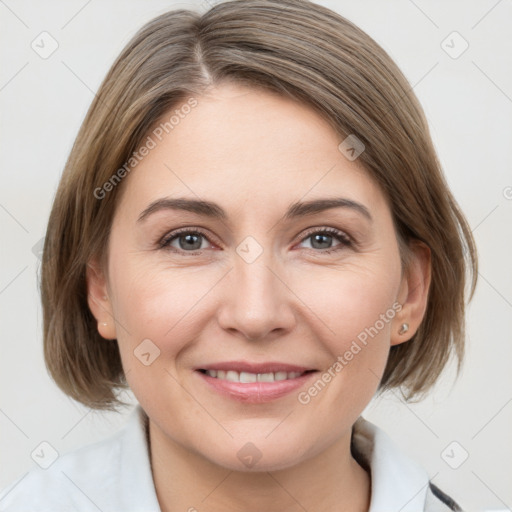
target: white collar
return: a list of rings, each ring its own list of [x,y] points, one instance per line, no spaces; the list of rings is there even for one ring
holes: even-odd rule
[[[363,467],[370,468],[371,474],[372,486],[370,507],[368,512],[388,512],[392,510],[403,512],[419,512],[425,510],[425,502],[429,484],[429,477],[425,470],[413,460],[404,454],[386,433],[374,424],[360,416],[353,426],[353,434],[352,441],[354,445],[353,455]]]
[[[154,511],[160,511],[159,505],[154,485],[150,463],[149,447],[147,441],[148,416],[138,403],[129,417],[125,427],[119,433],[122,437],[122,448],[119,453],[121,458],[117,469],[120,473],[118,480],[119,487],[117,491],[119,496],[123,496],[123,501],[127,511],[137,511],[141,510]]]

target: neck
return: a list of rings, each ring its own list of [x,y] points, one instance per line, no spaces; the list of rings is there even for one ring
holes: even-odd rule
[[[371,485],[370,476],[350,454],[351,430],[322,452],[289,468],[273,471],[247,472],[233,471],[219,466],[198,454],[187,449],[170,438],[149,419],[150,454],[153,477],[161,511],[187,510],[191,511],[205,509],[211,512],[227,512],[243,510],[248,512],[264,510],[268,511],[349,512],[368,512],[371,498]]]

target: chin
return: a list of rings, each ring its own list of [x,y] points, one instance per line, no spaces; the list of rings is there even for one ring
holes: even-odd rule
[[[232,471],[254,473],[283,470],[294,466],[300,463],[308,457],[304,449],[304,443],[287,443],[283,437],[279,438],[277,437],[271,442],[263,438],[254,442],[248,441],[233,441],[230,446],[226,445],[222,446],[217,444],[216,449],[214,453],[203,453],[202,455],[216,465]]]

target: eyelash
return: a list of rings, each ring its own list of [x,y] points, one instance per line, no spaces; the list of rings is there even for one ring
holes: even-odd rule
[[[326,228],[313,228],[305,233],[304,237],[299,241],[302,243],[313,235],[318,234],[328,234],[342,243],[332,248],[324,249],[316,249],[312,248],[308,250],[318,253],[325,254],[336,252],[348,247],[353,247],[355,244],[353,239],[345,233],[337,229],[328,227]],[[187,254],[192,255],[198,255],[202,254],[202,250],[190,251],[186,251],[169,246],[172,241],[185,234],[197,234],[202,236],[211,243],[211,242],[207,234],[201,228],[183,228],[172,232],[162,238],[158,243],[158,249],[169,250],[177,254],[183,255]]]

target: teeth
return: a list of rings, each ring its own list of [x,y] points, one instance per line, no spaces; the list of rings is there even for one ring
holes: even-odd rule
[[[256,382],[257,380],[257,374],[245,372],[240,372],[239,379],[240,377],[240,382],[245,383],[249,383]]]
[[[239,373],[235,371],[227,371],[225,378],[225,380],[231,381],[234,382],[240,382]]]
[[[302,372],[286,372],[282,371],[257,374],[248,372],[244,372],[216,370],[207,370],[206,373],[208,376],[233,382],[247,383],[262,382],[270,382],[279,381],[297,378],[302,375]]]

